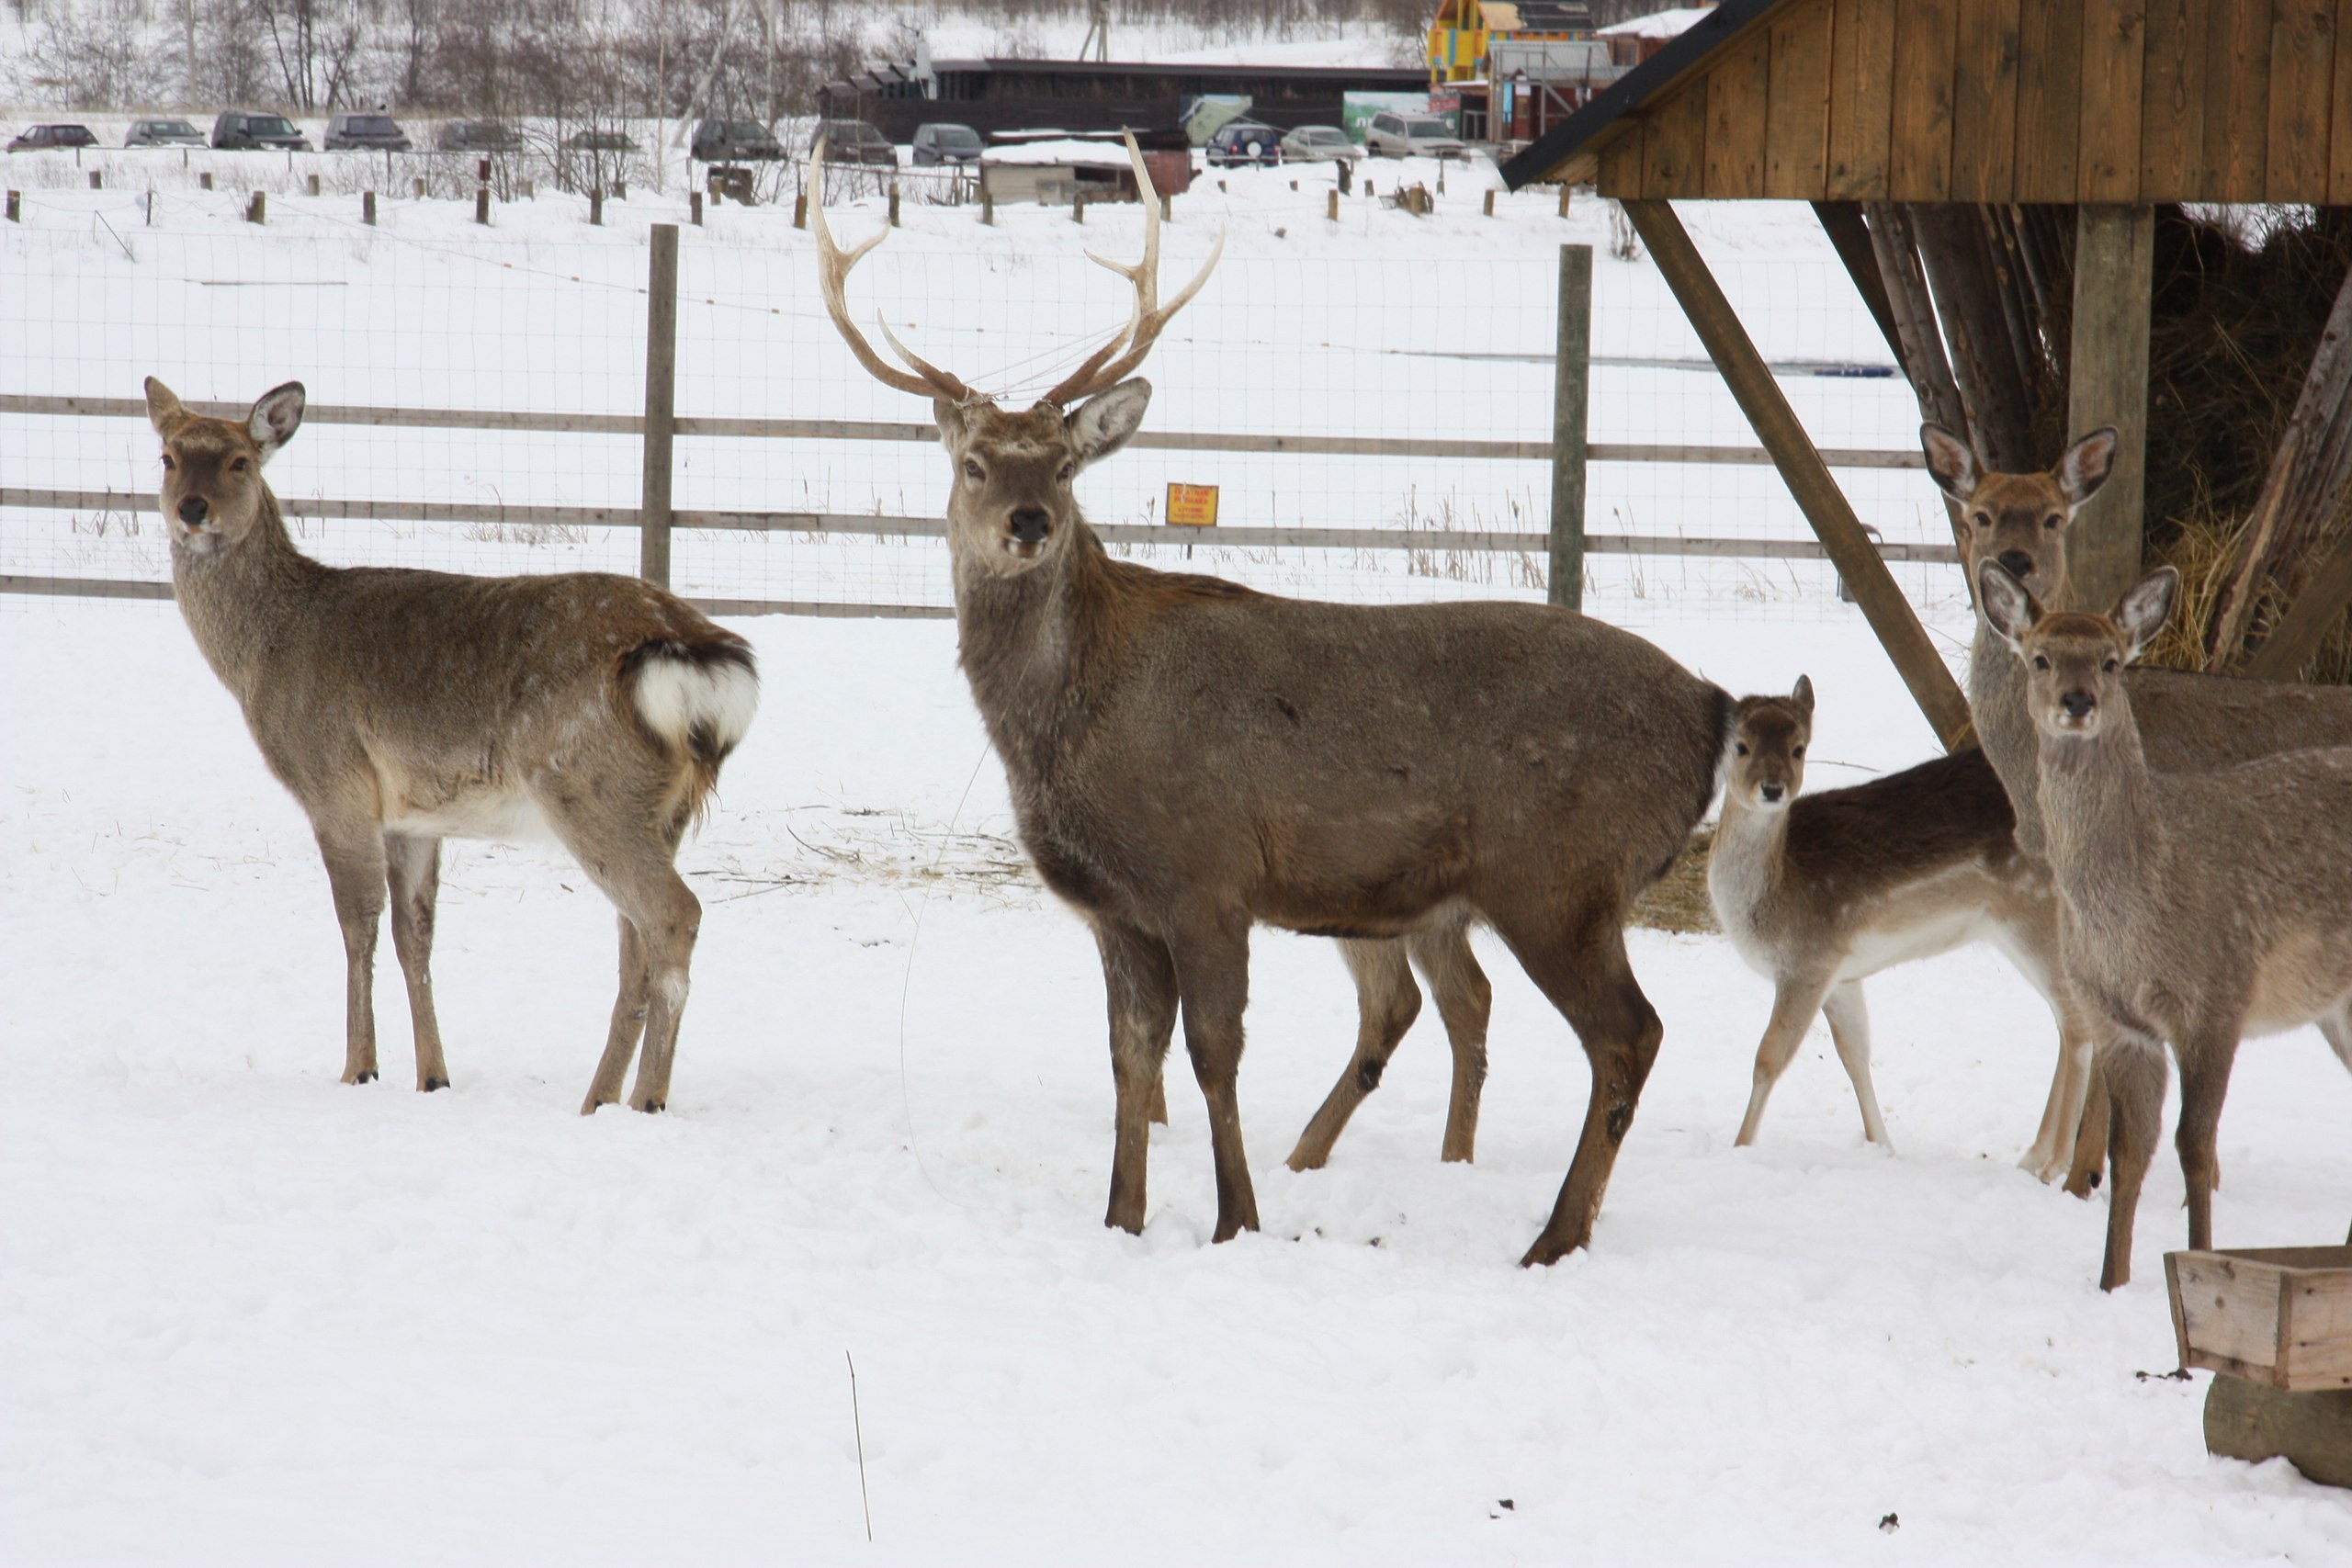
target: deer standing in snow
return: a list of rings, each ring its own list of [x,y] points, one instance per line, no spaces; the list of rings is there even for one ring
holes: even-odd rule
[[[2047,611],[2001,563],[1988,560],[1977,571],[1979,606],[2026,675],[2026,708],[2038,732],[2038,796],[2061,904],[2062,944],[2070,982],[2101,1029],[2099,1064],[2112,1103],[2110,1205],[2100,1286],[2109,1290],[2129,1280],[2134,1209],[2160,1129],[2167,1041],[2180,1063],[2182,1105],[2177,1140],[2188,1192],[2189,1247],[2210,1248],[2217,1124],[2240,1039],[2314,1024],[2352,1069],[2352,747],[2301,750],[2203,772],[2156,773],[2143,747],[2135,712],[2139,693],[2123,671],[2168,618],[2180,580],[2165,567],[2123,594],[2109,615]]]
[[[606,574],[483,578],[413,570],[326,567],[296,550],[262,468],[300,426],[305,389],[291,381],[262,396],[243,421],[200,417],[152,378],[145,383],[150,419],[163,444],[162,509],[170,532],[175,595],[199,649],[239,702],[266,763],[309,814],[324,862],[347,956],[345,1083],[377,1077],[372,963],[389,886],[393,939],[411,1001],[420,1091],[449,1084],[432,996],[430,967],[442,837],[505,838],[552,831],[620,911],[619,998],[582,1113],[616,1100],[641,1034],[644,1050],[629,1103],[648,1112],[664,1107],[701,908],[673,865],[681,836],[705,807],[723,761],[747,731],[758,688],[750,645],[669,593],[636,579]]]
[[[946,512],[962,666],[1009,779],[1022,839],[1045,881],[1091,923],[1104,967],[1117,1114],[1106,1224],[1134,1232],[1143,1226],[1149,1109],[1178,1017],[1209,1113],[1220,1242],[1260,1224],[1236,1098],[1253,924],[1363,940],[1404,938],[1468,913],[1489,922],[1580,1036],[1593,1072],[1584,1131],[1552,1214],[1522,1261],[1546,1264],[1585,1245],[1663,1031],[1627,964],[1622,928],[1628,902],[1668,867],[1712,796],[1730,698],[1639,637],[1570,612],[1519,603],[1373,607],[1288,601],[1210,577],[1159,572],[1112,558],[1080,513],[1072,485],[1080,470],[1122,447],[1140,425],[1151,388],[1130,375],[1216,262],[1165,304],[1158,298],[1158,212],[1146,194],[1142,261],[1116,266],[1136,294],[1129,323],[1030,409],[1010,412],[885,335],[907,367],[887,362],[852,324],[844,292],[849,270],[888,231],[842,254],[814,209],[823,294],[834,323],[864,368],[891,387],[930,400],[955,478]],[[1129,143],[1141,190],[1152,186]]]

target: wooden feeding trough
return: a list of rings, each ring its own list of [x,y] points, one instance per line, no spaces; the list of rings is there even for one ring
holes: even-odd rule
[[[2211,1453],[2257,1461],[2283,1456],[2312,1480],[2352,1488],[2352,1245],[2331,1247],[2173,1252],[2165,1256],[2166,1277],[2182,1366],[2215,1371],[2203,1415],[2207,1447]]]

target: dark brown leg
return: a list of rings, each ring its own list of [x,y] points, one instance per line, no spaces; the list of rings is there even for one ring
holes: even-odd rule
[[[1242,1231],[1261,1228],[1246,1157],[1238,1107],[1238,1071],[1244,1043],[1242,1021],[1248,994],[1249,930],[1247,915],[1236,912],[1204,917],[1170,942],[1186,1043],[1208,1111],[1219,1212],[1212,1241],[1227,1241]]]
[[[1141,1231],[1146,1214],[1146,1180],[1151,1113],[1156,1102],[1164,1122],[1163,1065],[1177,1018],[1177,989],[1173,964],[1167,947],[1156,937],[1130,927],[1098,920],[1094,928],[1105,976],[1111,1055],[1116,1097],[1114,1151],[1105,1225],[1135,1234]]]
[[[2074,1196],[2086,1199],[2099,1183],[2107,1159],[2112,1109],[2107,1081],[2095,1051],[2070,1168],[2063,1190]]]
[[[2217,1182],[2216,1146],[2219,1122],[2243,1021],[2239,1017],[2204,1021],[2180,1043],[2182,1107],[2175,1139],[2185,1179],[2190,1250],[2211,1248],[2211,1193]]]
[[[1441,1159],[1449,1162],[1472,1163],[1483,1086],[1487,1071],[1487,1042],[1492,1010],[1492,987],[1470,948],[1467,921],[1459,921],[1408,939],[1408,949],[1428,980],[1453,1049],[1453,1077]]]
[[[2109,1292],[2129,1282],[2136,1204],[2161,1132],[2161,1113],[2167,1066],[2161,1045],[2135,1038],[2101,1046],[2098,1069],[2106,1080],[2111,1107],[2109,1140],[2110,1160],[2109,1213],[2099,1288]]]

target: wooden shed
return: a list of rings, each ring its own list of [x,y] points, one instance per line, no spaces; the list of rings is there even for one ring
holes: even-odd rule
[[[1981,250],[1974,283],[2007,286],[2003,266],[2030,271],[2032,231],[2052,231],[2068,243],[2074,284],[2062,362],[2074,428],[2116,423],[2124,439],[2115,477],[2070,539],[2070,567],[2087,594],[2119,589],[2140,570],[2153,214],[2155,204],[2352,204],[2352,0],[1727,0],[1505,166],[1507,183],[1587,182],[1623,203],[1834,558],[1854,558],[1859,537],[1838,539],[1851,517],[1802,432],[1764,406],[1779,397],[1673,212],[1674,200],[1781,198],[1811,200],[1928,408],[1970,344],[1952,310],[1973,279],[1966,265],[1936,276],[1938,257]],[[1969,389],[1973,365],[1959,365],[1959,417],[1996,464],[2027,455],[1997,377]],[[1906,677],[1949,740],[1952,694],[1930,693],[1941,673],[1905,666]],[[1871,615],[1883,639],[1905,640],[1883,602]],[[1957,237],[1947,254],[1928,243],[1941,224]],[[2352,328],[2352,299],[2338,299],[2342,324]]]

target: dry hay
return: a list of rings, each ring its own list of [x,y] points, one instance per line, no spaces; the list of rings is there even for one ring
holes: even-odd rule
[[[1720,930],[1713,910],[1707,886],[1707,864],[1714,832],[1713,826],[1702,825],[1693,833],[1667,874],[1636,898],[1630,919],[1634,926],[1685,934],[1714,933]]]

